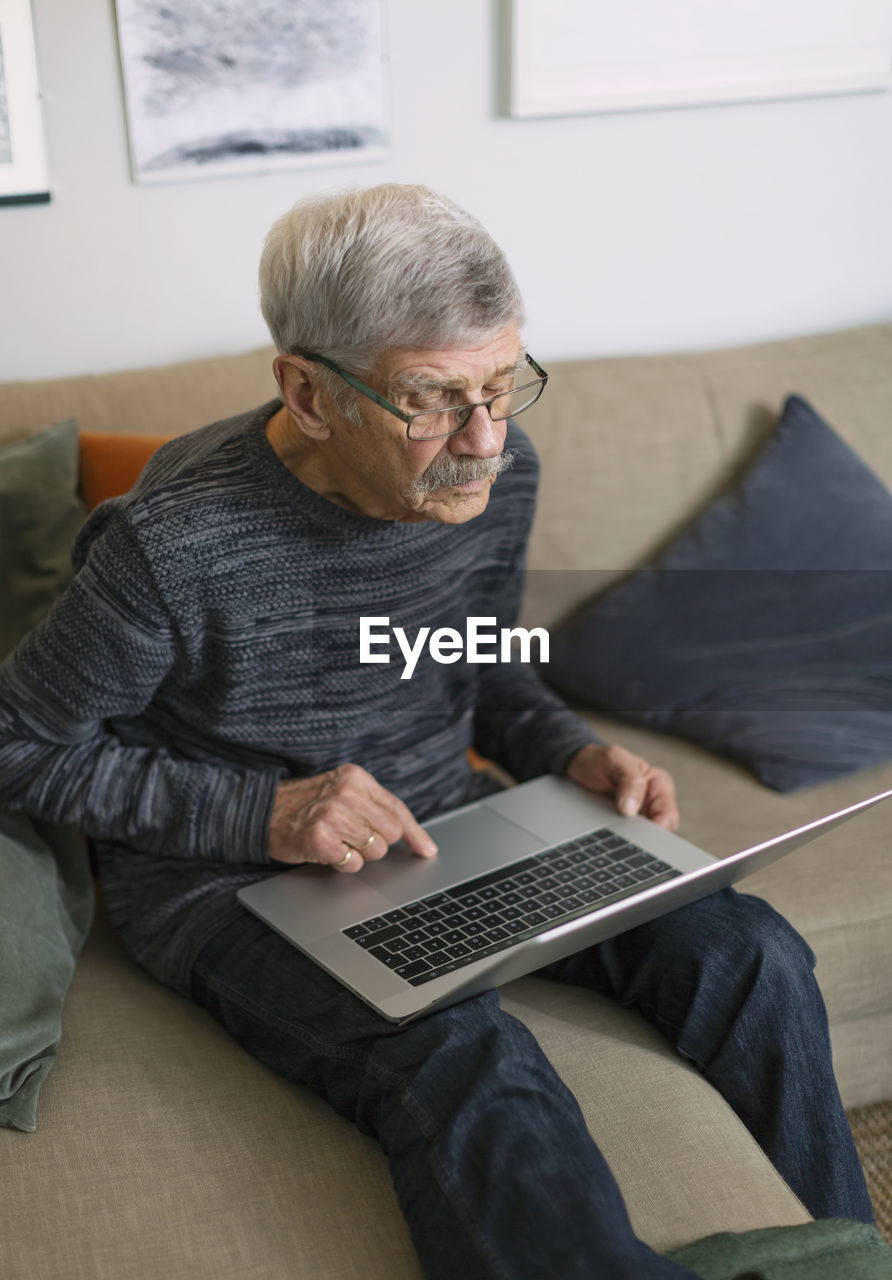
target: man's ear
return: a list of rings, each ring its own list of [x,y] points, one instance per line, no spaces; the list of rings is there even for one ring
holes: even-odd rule
[[[326,439],[330,434],[330,427],[324,416],[324,407],[322,391],[316,379],[316,370],[300,356],[281,354],[273,360],[273,369],[283,401],[299,428],[310,437],[317,440]]]

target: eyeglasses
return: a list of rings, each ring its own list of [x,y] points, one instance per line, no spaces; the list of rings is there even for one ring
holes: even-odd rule
[[[492,421],[497,422],[519,414],[533,405],[541,396],[549,376],[527,352],[525,359],[537,376],[536,380],[513,388],[481,402],[471,403],[410,413],[404,411],[324,356],[301,351],[296,353],[308,360],[321,364],[338,375],[358,392],[406,423],[407,437],[411,440],[426,441],[445,437],[464,429],[476,408],[486,408]]]

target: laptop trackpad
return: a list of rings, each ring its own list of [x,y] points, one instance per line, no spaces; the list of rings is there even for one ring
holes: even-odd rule
[[[438,856],[433,859],[399,856],[400,847],[396,845],[387,857],[377,862],[368,863],[363,870],[363,878],[370,887],[403,902],[442,890],[476,875],[495,869],[539,851],[547,842],[482,804],[478,804],[424,825],[438,845]]]

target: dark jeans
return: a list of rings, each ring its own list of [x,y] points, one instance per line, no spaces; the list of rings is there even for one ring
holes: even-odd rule
[[[386,1022],[248,913],[204,948],[194,969],[193,994],[253,1056],[290,1079],[306,1082],[382,1146],[426,1276],[433,1280],[503,1279],[681,1280],[692,1273],[653,1252],[634,1236],[618,1186],[587,1129],[578,1106],[525,1026],[501,1009],[497,993],[488,993],[401,1027]],[[764,902],[726,890],[547,968],[545,976],[602,991],[641,1011],[721,1092],[813,1215],[873,1220],[870,1201],[832,1072],[825,1009],[812,972],[815,957],[794,930]]]

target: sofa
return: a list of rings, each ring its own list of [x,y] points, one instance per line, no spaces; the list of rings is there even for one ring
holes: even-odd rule
[[[6,1173],[0,1222],[0,1274],[7,1280],[145,1280],[156,1277],[256,1280],[416,1280],[421,1274],[380,1153],[307,1089],[290,1086],[251,1059],[203,1012],[154,982],[127,957],[111,931],[98,894],[95,921],[66,998],[57,1061],[41,1087],[37,1131],[0,1130],[0,1161]],[[541,495],[530,550],[524,623],[554,628],[573,608],[650,560],[742,472],[769,437],[787,393],[805,395],[888,485],[892,480],[892,324],[721,351],[552,363],[546,395],[525,418],[543,463]],[[530,976],[504,987],[503,1004],[531,1027],[578,1098],[593,1134],[618,1177],[636,1231],[657,1250],[669,1250],[706,1235],[806,1223],[809,1215],[720,1097],[635,1014],[596,997]],[[848,1108],[892,1097],[892,859],[889,855],[890,807],[880,805],[753,876],[743,888],[766,898],[802,932],[818,956],[817,973],[828,1007],[838,1081]],[[260,403],[274,394],[270,349],[165,367],[0,386],[0,448],[70,416],[91,435],[171,436]],[[770,789],[741,764],[693,742],[583,708],[604,740],[619,741],[674,773],[685,836],[719,857],[892,786],[892,761],[787,794]]]

